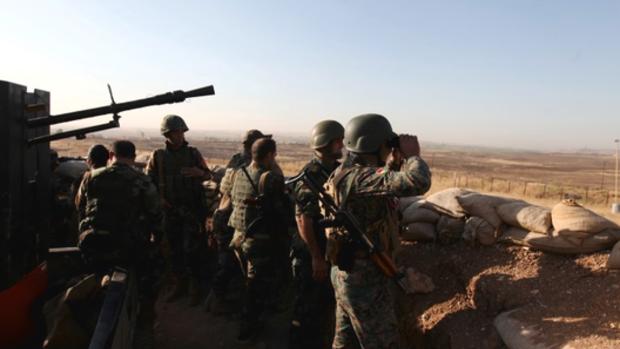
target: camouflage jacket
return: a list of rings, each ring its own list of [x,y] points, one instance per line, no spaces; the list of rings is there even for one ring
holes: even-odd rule
[[[236,230],[241,232],[245,232],[250,223],[262,213],[258,209],[268,212],[268,216],[272,219],[278,217],[278,213],[283,213],[286,199],[284,188],[284,180],[283,176],[274,171],[270,171],[258,165],[251,165],[246,167],[252,183],[241,170],[238,170],[233,182],[230,196],[233,208],[228,224]],[[264,195],[263,201],[267,207],[260,208],[251,202],[259,195]],[[257,187],[257,191],[253,188],[252,182]]]
[[[398,245],[398,206],[397,197],[419,195],[424,194],[431,187],[431,172],[425,161],[418,157],[412,157],[404,161],[399,171],[392,170],[387,167],[365,166],[349,157],[341,166],[334,171],[325,185],[326,189],[334,198],[336,203],[353,214],[357,219],[363,229],[380,249],[389,252],[393,251]],[[337,235],[348,234],[341,229],[329,229],[327,233],[328,237],[328,258],[333,259],[338,252]]]
[[[204,201],[204,188],[202,184],[204,180],[209,178],[188,177],[181,174],[181,169],[187,167],[197,167],[205,171],[205,177],[208,177],[209,170],[203,158],[198,149],[188,146],[186,143],[178,149],[173,149],[166,144],[166,148],[154,150],[150,157],[145,170],[156,186],[162,197],[172,208],[181,209],[188,208],[193,211],[206,209]]]
[[[133,167],[122,163],[115,163],[107,167],[94,170],[83,181],[80,188],[81,198],[85,203],[84,216],[80,223],[80,232],[85,232],[91,230],[105,232],[113,237],[126,243],[149,239],[149,234],[160,230],[161,218],[160,201],[156,190],[149,177]]]
[[[293,189],[293,192],[296,204],[296,215],[306,215],[319,220],[322,217],[321,210],[317,196],[301,182],[298,182]],[[331,174],[340,164],[337,162],[330,166],[319,159],[315,157],[304,166],[303,170],[307,170],[317,184],[323,186]]]

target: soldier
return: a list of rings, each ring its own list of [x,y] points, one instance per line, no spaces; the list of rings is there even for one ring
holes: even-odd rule
[[[97,271],[104,271],[113,266],[121,266],[130,270],[130,277],[135,276],[138,281],[138,326],[135,340],[153,340],[154,310],[156,295],[154,268],[149,253],[152,249],[153,234],[157,235],[160,229],[161,219],[160,201],[155,187],[148,176],[133,167],[135,155],[135,147],[130,141],[117,141],[112,145],[111,166],[93,170],[92,174],[81,184],[81,190],[86,207],[85,216],[80,223],[80,231],[79,246],[89,265]]]
[[[213,232],[217,247],[218,253],[217,270],[214,277],[212,289],[205,302],[205,309],[209,311],[213,303],[220,304],[225,300],[226,287],[234,275],[238,268],[233,251],[228,248],[235,230],[227,225],[232,211],[232,206],[230,198],[232,183],[237,170],[250,164],[252,160],[251,148],[254,142],[258,139],[266,137],[271,139],[271,135],[266,135],[258,130],[253,129],[246,132],[243,142],[243,151],[233,155],[226,167],[226,172],[220,186],[220,191],[222,195],[218,209],[213,214]]]
[[[289,348],[324,348],[330,345],[333,332],[333,315],[334,305],[333,292],[328,281],[329,264],[325,259],[325,233],[318,223],[323,218],[317,197],[300,182],[294,188],[298,234],[293,235],[293,242],[291,251],[293,275],[297,293],[295,303],[293,317],[290,328],[289,343]],[[314,126],[311,137],[311,147],[314,152],[314,158],[304,166],[304,170],[309,171],[315,182],[322,186],[326,182],[332,171],[340,165],[338,161],[342,156],[344,129],[342,125],[336,121],[330,120],[324,120]]]
[[[430,188],[431,176],[428,166],[420,157],[420,148],[416,137],[407,135],[396,136],[386,118],[377,114],[368,114],[354,117],[347,125],[345,132],[345,146],[349,154],[340,167],[335,170],[326,184],[326,188],[338,205],[352,214],[380,250],[392,253],[397,243],[398,221],[396,197],[403,196],[421,195]],[[332,263],[331,278],[337,304],[336,315],[336,329],[332,348],[399,348],[398,328],[393,306],[393,301],[388,288],[388,279],[370,259],[368,253],[342,228],[328,229],[326,255]]]
[[[233,210],[228,223],[235,231],[231,244],[240,257],[246,278],[246,289],[238,340],[243,343],[250,340],[258,333],[259,325],[258,321],[268,297],[272,280],[271,275],[275,268],[274,261],[280,251],[277,251],[279,235],[286,233],[286,223],[282,218],[288,214],[286,205],[288,198],[284,191],[284,179],[277,167],[276,160],[276,142],[270,138],[261,138],[252,144],[252,161],[250,165],[240,169],[234,179],[231,194]]]
[[[89,177],[92,171],[106,166],[109,158],[109,151],[104,145],[100,144],[95,144],[89,148],[86,161],[89,167],[89,171],[85,172],[74,191],[75,195],[74,201],[78,214],[78,221],[84,217],[85,213],[85,200],[82,200],[84,193],[79,190],[84,187],[81,184]]]
[[[210,172],[201,154],[196,148],[189,146],[185,139],[184,133],[189,130],[183,119],[176,115],[168,115],[163,118],[161,125],[161,134],[166,138],[165,147],[154,151],[151,155],[146,168],[146,172],[151,178],[157,187],[160,195],[164,214],[164,233],[170,248],[170,262],[173,274],[173,288],[165,300],[169,302],[176,300],[187,293],[189,287],[190,305],[197,305],[200,300],[200,276],[199,259],[200,235],[203,230],[206,217],[206,204],[204,200],[204,189],[202,182],[210,178]]]

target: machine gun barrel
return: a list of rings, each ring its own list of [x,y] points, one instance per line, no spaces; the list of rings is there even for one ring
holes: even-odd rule
[[[162,94],[156,96],[120,103],[113,103],[109,106],[105,106],[67,113],[34,118],[27,120],[27,127],[32,128],[41,127],[93,117],[109,114],[117,114],[124,111],[157,105],[182,102],[187,98],[206,96],[210,95],[214,95],[214,87],[212,85],[188,91],[179,90]]]

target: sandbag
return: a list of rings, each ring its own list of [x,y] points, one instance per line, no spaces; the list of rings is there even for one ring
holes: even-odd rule
[[[464,229],[463,238],[468,241],[477,241],[483,245],[492,245],[496,242],[499,230],[495,228],[483,219],[478,217],[470,217],[465,223]]]
[[[399,210],[402,214],[411,204],[417,203],[423,200],[423,196],[412,196],[408,197],[403,197],[399,198]]]
[[[520,228],[510,227],[503,232],[499,241],[512,243],[527,246],[541,251],[562,254],[572,254],[591,253],[610,248],[617,240],[614,230],[606,230],[597,234],[591,235],[586,238],[580,238],[561,236],[551,236],[544,234],[526,231]]]
[[[445,215],[451,216],[455,218],[460,218],[464,217],[466,213],[457,200],[457,197],[471,192],[467,190],[459,188],[450,188],[438,192],[431,195],[426,198],[426,203],[423,205],[427,208],[432,209]]]
[[[460,239],[464,231],[465,220],[461,218],[455,218],[444,215],[441,215],[438,221],[436,226],[436,230],[437,238],[443,243],[449,243]]]
[[[436,232],[435,225],[431,223],[418,222],[414,222],[403,227],[401,236],[403,240],[410,241],[433,241],[436,237]]]
[[[620,242],[617,242],[614,246],[610,254],[609,258],[607,262],[607,268],[614,269],[620,269]]]
[[[596,234],[607,229],[620,229],[617,224],[580,205],[573,200],[564,200],[554,206],[551,213],[553,226],[558,235],[570,234],[572,232],[580,232],[590,234]]]
[[[423,207],[424,201],[420,201],[410,205],[402,214],[402,224],[407,224],[415,222],[422,222],[435,224],[439,219],[440,215],[436,211]]]
[[[472,216],[476,216],[482,218],[495,228],[499,228],[503,222],[497,213],[496,208],[500,205],[510,202],[514,202],[515,200],[502,197],[471,192],[457,197],[457,200],[466,213]]]
[[[537,326],[525,323],[513,317],[513,313],[520,311],[519,309],[514,309],[516,310],[507,311],[500,314],[495,318],[493,323],[504,344],[510,349],[546,349],[555,348],[555,345],[546,345],[539,338],[546,337]]]
[[[552,229],[551,216],[551,210],[547,208],[530,204],[525,202],[517,201],[519,202],[514,202],[502,204],[497,207],[497,214],[504,223],[515,227],[519,227],[529,231],[540,233],[548,233]]]

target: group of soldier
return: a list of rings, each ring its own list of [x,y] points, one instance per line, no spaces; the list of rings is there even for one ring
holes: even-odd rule
[[[345,229],[334,224],[327,229],[323,223],[326,216],[321,207],[318,195],[302,182],[287,184],[277,161],[277,145],[273,137],[256,130],[248,131],[243,141],[243,151],[233,156],[220,183],[221,200],[210,218],[205,202],[203,182],[212,178],[213,174],[199,151],[188,145],[184,135],[188,128],[183,119],[175,115],[168,115],[162,120],[161,132],[165,139],[165,147],[152,152],[144,173],[134,166],[136,148],[129,140],[116,141],[111,146],[107,167],[99,161],[90,161],[91,169],[83,178],[76,199],[80,220],[79,246],[87,262],[97,271],[113,265],[121,265],[133,271],[139,281],[140,315],[146,328],[153,328],[154,304],[161,275],[152,275],[158,262],[160,246],[167,246],[167,263],[172,276],[172,290],[164,297],[168,303],[188,294],[192,306],[201,301],[201,243],[208,240],[217,242],[217,264],[205,305],[226,304],[236,274],[243,277],[242,306],[238,341],[250,342],[261,333],[261,318],[284,284],[282,275],[291,270],[295,292],[295,302],[289,334],[291,348],[322,348],[330,345],[334,348],[397,348],[400,342],[389,280],[371,260],[369,251]],[[421,158],[416,136],[395,134],[387,118],[377,114],[365,114],[351,119],[346,127],[333,120],[320,121],[312,130],[311,145],[314,156],[302,169],[327,191],[340,208],[351,213],[379,250],[392,254],[398,243],[397,197],[423,194],[430,188],[430,169]],[[103,149],[92,149],[88,156],[102,157]]]

